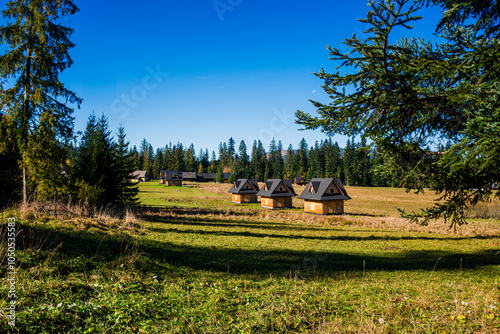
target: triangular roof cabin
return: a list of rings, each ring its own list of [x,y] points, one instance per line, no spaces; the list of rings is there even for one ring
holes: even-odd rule
[[[344,201],[352,199],[348,195],[340,179],[326,178],[313,178],[306,186],[304,190],[298,198],[304,199],[304,208],[306,213],[325,214],[339,214],[344,212]]]
[[[260,190],[257,181],[254,179],[243,179],[243,178],[235,181],[232,188],[227,192],[232,193],[232,199],[233,203],[239,203],[237,204],[246,203],[253,203],[258,202],[256,193]]]
[[[161,170],[160,173],[160,177],[161,183],[166,185],[167,186],[181,186],[182,184],[183,177],[182,176],[182,172],[173,170]]]
[[[149,181],[149,178],[146,171],[134,171],[134,172],[130,174],[130,181],[133,182],[144,182]]]
[[[307,184],[307,182],[306,178],[302,176],[299,176],[294,178],[294,184],[297,185],[303,185]]]
[[[283,179],[270,179],[266,181],[257,194],[257,196],[261,196],[261,206],[267,208],[275,209],[276,208],[288,208],[292,207],[292,197],[297,196],[292,185],[291,181]]]
[[[246,179],[242,178],[235,181],[232,188],[228,191],[229,193],[240,194],[255,194],[259,191],[259,187],[257,181],[254,179]]]

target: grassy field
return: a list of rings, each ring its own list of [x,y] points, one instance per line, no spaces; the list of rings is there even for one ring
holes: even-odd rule
[[[4,316],[7,305],[7,297],[0,299],[0,332],[27,333],[500,333],[500,222],[484,213],[498,212],[498,201],[488,204],[466,225],[453,234],[441,220],[426,227],[411,225],[397,217],[396,206],[409,210],[430,206],[435,196],[431,192],[417,196],[400,189],[380,188],[346,188],[353,200],[346,203],[346,215],[325,217],[303,214],[301,201],[294,198],[294,208],[285,210],[265,210],[259,204],[233,205],[227,192],[230,185],[191,184],[187,187],[166,187],[150,182],[141,184],[141,202],[148,206],[120,221],[104,213],[94,218],[55,216],[46,212],[7,211],[2,214],[4,223],[9,217],[30,218],[18,221],[17,252],[17,293],[16,328],[8,327]],[[2,240],[2,256],[1,277],[6,277],[5,240]],[[0,290],[2,296],[7,296],[7,284],[3,283]],[[0,235],[5,239],[5,223]]]

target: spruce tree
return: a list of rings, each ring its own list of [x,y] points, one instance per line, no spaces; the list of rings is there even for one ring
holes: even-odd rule
[[[29,166],[27,153],[31,150],[29,137],[31,133],[38,133],[48,145],[56,149],[59,139],[69,140],[72,136],[73,124],[72,109],[67,104],[80,105],[81,101],[73,92],[67,89],[59,79],[59,74],[73,64],[68,51],[75,45],[69,40],[73,30],[60,24],[61,20],[79,11],[71,0],[16,0],[7,2],[6,7],[2,12],[7,24],[0,26],[0,41],[3,53],[0,57],[0,102],[10,119],[14,120],[18,148],[21,155],[21,166],[23,177],[23,204],[27,202],[28,169],[34,171],[38,162],[44,164],[48,163],[46,156],[43,162],[35,159],[38,155],[32,155],[29,162],[33,165]],[[60,154],[50,154],[51,158],[60,159]],[[62,163],[62,161],[56,161],[52,164]]]
[[[115,157],[116,144],[112,140],[111,133],[108,128],[108,122],[104,115],[98,120],[93,113],[90,116],[78,150],[73,173],[73,177],[82,181],[100,191],[94,204],[99,205],[103,205],[117,203],[120,194],[120,190],[117,172],[117,163]]]
[[[300,140],[299,146],[296,157],[297,161],[298,171],[300,175],[298,176],[306,176],[308,171],[308,146],[306,141],[303,137],[301,141]]]
[[[193,144],[191,144],[187,150],[185,156],[185,162],[186,168],[185,166],[185,171],[192,172],[196,172],[197,162],[195,153],[195,149]]]
[[[366,18],[360,21],[368,26],[364,41],[354,35],[343,42],[350,52],[328,47],[330,58],[339,65],[335,73],[326,73],[322,68],[316,75],[324,81],[323,89],[331,98],[327,104],[313,101],[318,114],[314,116],[298,111],[295,120],[308,129],[320,129],[328,134],[361,135],[370,139],[385,152],[386,168],[390,174],[402,169],[408,169],[400,183],[409,190],[423,191],[427,187],[431,187],[441,196],[432,208],[410,214],[403,212],[403,216],[424,224],[433,219],[445,216],[452,228],[465,222],[464,215],[467,209],[481,201],[489,201],[492,194],[500,195],[493,187],[500,182],[500,151],[495,143],[500,136],[500,123],[498,113],[500,66],[499,39],[500,29],[500,8],[490,0],[444,0],[426,1],[394,0],[376,2],[369,0],[370,10]],[[394,41],[393,32],[399,29],[409,29],[420,19],[418,11],[428,3],[438,4],[443,10],[443,16],[436,30],[437,43],[417,37]],[[442,154],[426,149],[437,141],[450,141],[452,145]]]
[[[135,169],[132,152],[129,152],[128,146],[129,144],[125,138],[126,136],[124,127],[120,124],[117,135],[117,142],[115,154],[116,177],[118,184],[118,197],[116,201],[120,206],[123,211],[125,205],[135,205],[139,203],[138,194],[139,190],[138,185],[131,182],[131,176]]]
[[[242,140],[239,145],[238,154],[238,163],[241,174],[240,176],[244,178],[249,178],[251,174],[250,169],[250,159],[247,153],[247,148],[246,143]]]
[[[216,182],[218,183],[222,183],[224,182],[224,178],[222,168],[220,165],[217,169],[216,178]]]

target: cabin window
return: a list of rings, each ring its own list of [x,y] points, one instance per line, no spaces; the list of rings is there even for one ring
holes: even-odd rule
[[[280,186],[279,191],[283,191],[283,188],[281,187]]]
[[[334,193],[334,189],[332,187],[330,190],[331,195],[332,194]]]

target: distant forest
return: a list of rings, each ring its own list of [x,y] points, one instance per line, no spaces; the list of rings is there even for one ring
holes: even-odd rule
[[[61,164],[51,162],[44,164],[37,164],[32,173],[33,177],[28,180],[28,191],[40,198],[64,198],[68,196],[96,205],[103,205],[109,203],[123,205],[136,204],[138,191],[137,185],[129,181],[130,175],[136,170],[145,170],[151,179],[158,179],[161,170],[176,170],[185,172],[216,173],[219,181],[223,180],[222,172],[231,172],[230,183],[239,178],[254,178],[261,182],[271,178],[283,178],[292,180],[296,177],[303,176],[307,179],[316,178],[338,178],[346,185],[355,186],[384,186],[399,187],[403,178],[410,170],[411,163],[400,165],[396,171],[388,172],[383,166],[388,163],[388,155],[373,144],[369,145],[363,137],[359,143],[350,138],[343,149],[330,138],[309,145],[305,139],[300,140],[296,149],[291,144],[285,151],[280,140],[272,139],[267,151],[260,140],[254,141],[249,151],[244,140],[237,145],[233,138],[219,144],[218,153],[201,148],[197,154],[193,144],[185,146],[181,143],[167,145],[155,150],[147,140],[143,139],[139,149],[135,146],[130,149],[123,126],[119,127],[115,139],[109,127],[107,118],[103,115],[98,119],[93,113],[89,118],[86,128],[77,144],[65,143],[52,148],[44,147],[44,152],[57,152]],[[20,154],[15,149],[6,154],[0,154],[0,180],[2,184],[1,202],[5,203],[16,199],[20,194],[22,180],[18,164]]]
[[[281,141],[273,138],[267,151],[260,140],[253,142],[250,153],[243,139],[237,147],[235,141],[232,137],[226,142],[220,142],[217,155],[214,150],[210,155],[208,149],[200,149],[197,153],[193,144],[186,146],[180,143],[174,145],[170,143],[163,148],[154,149],[144,138],[138,150],[135,145],[131,150],[131,154],[136,170],[145,170],[151,178],[159,178],[160,170],[177,170],[186,172],[213,173],[232,172],[230,181],[240,178],[254,178],[261,182],[271,178],[283,178],[292,180],[296,177],[303,176],[308,179],[315,178],[334,178],[341,179],[344,184],[354,186],[387,186],[398,187],[403,175],[383,173],[380,167],[385,163],[381,153],[376,146],[369,146],[364,138],[359,142],[349,139],[345,148],[340,148],[337,142],[333,142],[330,138],[317,142],[310,146],[303,138],[299,143],[297,149],[290,145],[287,149],[283,149]]]

